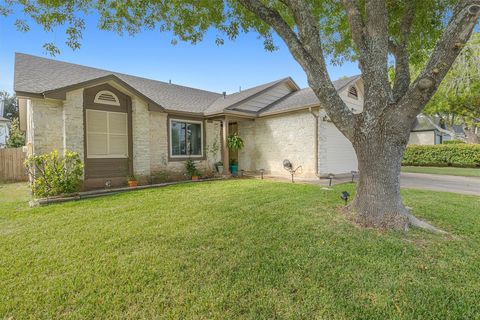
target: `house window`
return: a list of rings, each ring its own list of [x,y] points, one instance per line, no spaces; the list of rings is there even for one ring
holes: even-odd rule
[[[101,111],[88,109],[86,112],[86,123],[87,155],[88,158],[128,158],[128,137],[127,114],[125,113]]]
[[[171,119],[170,122],[170,157],[203,157],[203,123],[200,121],[190,121]]]
[[[355,86],[351,86],[348,91],[348,96],[354,99],[358,99],[358,94],[357,90]]]

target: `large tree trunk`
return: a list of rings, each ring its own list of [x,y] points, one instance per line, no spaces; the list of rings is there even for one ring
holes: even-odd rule
[[[480,142],[480,137],[475,133],[476,125],[469,125],[469,126],[464,128],[465,133],[466,137],[466,142],[470,144],[479,144]]]
[[[401,162],[407,142],[403,134],[399,132],[397,135],[387,135],[382,129],[364,136],[356,138],[353,144],[357,154],[359,170],[359,181],[356,196],[349,208],[355,221],[359,224],[366,227],[384,228],[388,228],[400,230],[407,230],[409,223],[408,210],[403,203],[400,194],[400,178]]]

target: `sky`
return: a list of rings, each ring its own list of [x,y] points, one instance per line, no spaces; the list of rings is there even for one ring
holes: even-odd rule
[[[121,36],[111,32],[100,31],[96,27],[96,21],[94,17],[87,18],[80,49],[74,51],[64,44],[66,37],[63,31],[46,32],[40,27],[32,23],[30,31],[25,33],[17,31],[13,23],[18,16],[14,14],[8,17],[0,17],[0,89],[13,93],[14,59],[15,52],[24,53],[138,76],[177,84],[221,93],[225,91],[230,93],[289,76],[302,88],[308,86],[305,73],[291,55],[279,37],[274,40],[279,49],[271,53],[265,50],[261,39],[254,33],[242,34],[234,41],[226,40],[224,45],[219,46],[215,44],[215,31],[209,32],[201,43],[194,45],[182,41],[175,45],[171,44],[172,35],[155,31],[145,31],[133,37],[127,35]],[[332,79],[359,74],[357,63],[347,63],[341,66],[327,66]],[[61,50],[60,54],[53,57],[46,53],[42,46],[45,42],[54,42]]]

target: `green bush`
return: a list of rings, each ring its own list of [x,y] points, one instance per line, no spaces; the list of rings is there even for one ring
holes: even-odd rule
[[[440,145],[411,145],[407,146],[401,165],[418,166],[441,166],[464,167],[480,167],[480,145],[470,144],[444,144]]]
[[[25,162],[25,166],[32,177],[31,189],[33,194],[37,197],[47,197],[73,193],[79,190],[81,183],[81,178],[83,174],[83,164],[78,154],[67,150],[63,156],[59,156],[58,151],[56,150],[50,153],[30,156]]]
[[[187,159],[185,163],[185,166],[187,174],[191,177],[190,178],[194,176],[199,176],[201,175],[200,171],[196,168],[195,164],[191,159]]]
[[[465,144],[465,142],[460,140],[446,140],[448,141],[443,141],[442,144]]]

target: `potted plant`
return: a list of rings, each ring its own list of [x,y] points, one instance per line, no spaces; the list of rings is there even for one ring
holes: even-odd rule
[[[233,176],[237,176],[238,174],[238,164],[237,160],[233,159],[230,162],[230,171]]]
[[[131,175],[127,177],[128,186],[131,187],[136,187],[138,186],[138,182],[135,176],[133,175]]]
[[[241,150],[244,146],[244,142],[242,138],[237,134],[239,133],[234,133],[228,137],[228,148],[233,151],[236,151]],[[230,162],[230,172],[231,172],[233,176],[237,176],[238,172],[238,163],[236,159],[232,159]]]
[[[185,163],[186,170],[188,175],[190,176],[192,180],[198,180],[201,173],[200,173],[196,167],[194,162],[190,159],[188,159]]]
[[[224,166],[223,167],[223,162],[219,161],[220,162],[215,163],[215,168],[216,166],[217,171],[219,174],[223,174]]]

